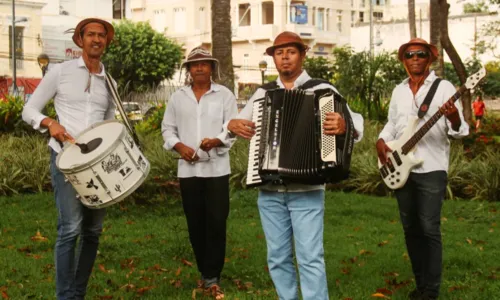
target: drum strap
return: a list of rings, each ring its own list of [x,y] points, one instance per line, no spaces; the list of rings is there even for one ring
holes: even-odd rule
[[[122,118],[124,124],[127,129],[137,145],[140,149],[142,148],[139,142],[139,140],[134,128],[133,128],[123,107],[122,102],[116,89],[113,83],[113,81],[110,75],[106,71],[106,81],[108,88],[108,89],[111,94],[113,100]]]

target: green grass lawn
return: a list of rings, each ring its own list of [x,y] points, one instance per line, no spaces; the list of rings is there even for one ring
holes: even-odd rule
[[[89,285],[88,299],[191,299],[198,275],[189,243],[185,220],[179,200],[174,197],[143,206],[126,201],[109,209],[99,253]],[[394,199],[363,196],[355,194],[327,193],[325,224],[325,247],[330,299],[371,299],[378,289],[389,299],[404,299],[414,285]],[[53,247],[56,235],[56,214],[51,193],[0,198],[0,293],[3,299],[54,299],[54,274]],[[500,205],[496,203],[446,201],[443,214],[444,266],[441,299],[500,299],[500,227],[497,223]],[[228,299],[277,299],[276,295],[266,267],[266,249],[256,204],[257,191],[239,191],[232,194],[230,215],[228,222],[228,238],[226,260],[222,281]],[[197,300],[204,297],[200,294],[196,294]],[[35,238],[39,230],[41,238]]]

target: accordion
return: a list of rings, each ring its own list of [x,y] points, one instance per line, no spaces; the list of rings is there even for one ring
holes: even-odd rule
[[[289,182],[295,182],[305,184],[319,184],[337,182],[347,178],[349,172],[350,162],[354,141],[354,125],[345,100],[337,93],[330,89],[323,89],[314,91],[276,89],[267,91],[265,97],[254,101],[252,121],[256,124],[256,133],[252,138],[250,142],[246,183],[247,187],[251,187],[269,183],[282,184]],[[346,130],[345,135],[334,136],[324,134],[323,125],[327,112],[337,112],[343,117],[346,123]]]

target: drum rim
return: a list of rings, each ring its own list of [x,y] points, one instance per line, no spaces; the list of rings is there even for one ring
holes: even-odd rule
[[[59,167],[59,163],[63,153],[70,147],[64,147],[62,151],[57,155],[56,162],[57,167],[62,173],[67,174],[72,174],[77,173],[83,170],[88,167],[92,167],[93,166],[110,153],[115,149],[116,149],[115,145],[121,142],[126,130],[122,130],[118,137],[120,137],[105,151],[99,155],[95,158],[84,164],[82,164],[72,168],[73,169],[61,168]],[[76,138],[77,141],[79,137],[95,128],[108,123],[118,123],[124,126],[122,123],[117,120],[113,119],[114,120],[107,120],[96,123],[92,125],[79,134]]]

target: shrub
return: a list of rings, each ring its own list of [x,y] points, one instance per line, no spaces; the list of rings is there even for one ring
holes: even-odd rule
[[[31,127],[22,120],[22,115],[23,107],[25,103],[23,99],[19,96],[15,96],[7,95],[4,101],[0,100],[0,133],[11,133],[20,136],[24,135],[27,133],[34,133],[30,129]],[[49,102],[42,112],[44,114],[54,119],[56,116],[53,100],[50,100]]]

